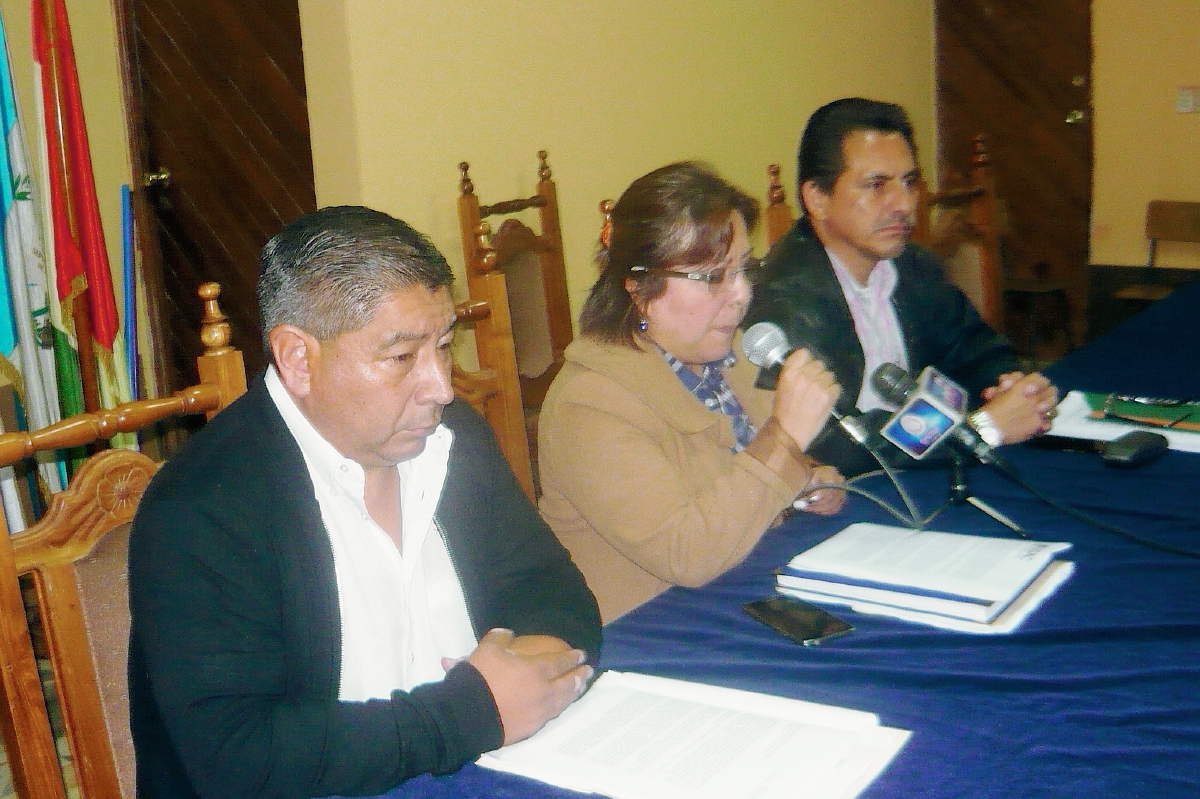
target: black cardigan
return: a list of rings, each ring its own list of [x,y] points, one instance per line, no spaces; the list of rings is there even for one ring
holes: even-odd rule
[[[780,325],[793,347],[809,347],[823,360],[843,389],[837,407],[842,414],[854,413],[866,363],[850,311],[828,255],[807,218],[802,218],[774,245],[768,254],[743,326],[766,320]],[[930,364],[967,388],[977,403],[981,390],[995,384],[999,375],[1020,369],[1011,344],[984,322],[961,290],[949,283],[935,254],[911,243],[893,260],[899,277],[892,298],[904,339],[912,375]],[[874,462],[852,443],[836,425],[831,425],[808,450],[816,459],[837,466],[849,476],[875,467]]]
[[[135,517],[130,544],[130,599],[132,619],[129,684],[140,797],[304,797],[382,793],[417,773],[447,773],[503,742],[499,716],[485,682],[474,668],[461,663],[443,681],[363,703],[338,702],[341,633],[333,555],[302,454],[259,378],[248,393],[216,417],[153,480]],[[488,425],[466,404],[458,400],[445,409],[442,421],[455,432],[446,483],[437,512],[477,636],[497,626],[520,634],[551,634],[587,651],[593,665],[599,657],[600,623],[595,602],[578,570],[521,491],[498,450]]]

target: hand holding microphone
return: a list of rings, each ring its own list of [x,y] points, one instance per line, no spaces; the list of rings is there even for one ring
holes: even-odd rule
[[[779,421],[784,430],[802,450],[806,450],[813,440],[824,427],[841,390],[834,377],[822,363],[805,350],[797,350],[786,359],[780,372],[773,404],[773,413]]]
[[[749,361],[762,370],[755,385],[768,390],[775,389],[778,375],[782,372],[780,368],[792,351],[784,331],[776,324],[764,321],[752,325],[745,333],[743,339],[743,351]],[[877,457],[876,450],[878,440],[856,415],[844,416],[833,407],[829,412],[852,440]],[[818,353],[808,352],[810,356],[821,360]]]
[[[835,378],[815,355],[804,349],[791,349],[783,332],[778,326],[768,322],[761,322],[752,326],[743,337],[743,352],[752,364],[768,370],[778,368],[773,413],[785,431],[802,450],[806,450],[823,428],[841,392]]]
[[[762,322],[751,327],[743,337],[743,352],[752,364],[768,370],[778,370],[772,375],[775,392],[773,414],[786,434],[804,451],[824,427],[830,414],[837,415],[833,408],[842,390],[834,377],[815,354],[803,349],[792,350],[782,330],[772,323]],[[830,515],[839,511],[846,501],[846,492],[832,488],[819,490],[800,499],[794,507],[820,515]],[[837,468],[819,463],[813,469],[809,485],[832,485],[845,482]]]

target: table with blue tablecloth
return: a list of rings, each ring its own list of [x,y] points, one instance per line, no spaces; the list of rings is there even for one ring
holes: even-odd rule
[[[986,466],[970,469],[971,492],[1022,525],[1034,539],[1071,542],[1077,572],[1012,635],[971,636],[835,608],[856,630],[816,647],[800,647],[743,614],[741,604],[773,593],[773,570],[855,520],[893,523],[893,518],[864,498],[852,497],[843,513],[831,518],[800,515],[766,536],[744,563],[704,588],[671,590],[606,627],[601,666],[758,691],[875,712],[883,724],[914,731],[909,743],[863,797],[1200,797],[1200,559],[1152,546],[1200,551],[1200,455],[1172,451],[1140,470],[1119,470],[1104,465],[1097,455],[1020,446],[1004,448],[1005,456],[1025,480],[1053,499],[1129,532],[1136,541],[1069,516]],[[1190,285],[1047,370],[1061,388],[1200,398],[1200,284]],[[578,795],[471,765],[453,776],[412,780],[389,797],[562,797]],[[1005,536],[1008,530],[970,505],[955,505],[940,513],[931,529]],[[949,482],[946,471],[924,470],[900,476],[925,512],[945,503]],[[901,502],[882,476],[860,483],[896,505]]]

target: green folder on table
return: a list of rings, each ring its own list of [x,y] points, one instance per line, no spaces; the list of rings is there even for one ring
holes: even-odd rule
[[[1167,399],[1089,392],[1083,392],[1091,411],[1090,418],[1142,426],[1165,428],[1182,431],[1200,432],[1200,403],[1185,399]]]

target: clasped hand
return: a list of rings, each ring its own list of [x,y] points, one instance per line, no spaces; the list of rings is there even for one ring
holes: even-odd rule
[[[1058,399],[1057,389],[1041,373],[1029,373],[1013,372],[1000,375],[997,385],[984,390],[982,396],[986,403],[982,409],[988,413],[1002,434],[1004,443],[1018,443],[1049,430],[1056,411]]]
[[[511,630],[497,628],[489,631],[466,659],[483,677],[491,692],[501,719],[505,746],[529,737],[558,715],[582,694],[593,674],[593,669],[585,663],[587,654],[554,637],[545,635],[516,636]],[[449,671],[458,661],[443,658],[442,666]]]

